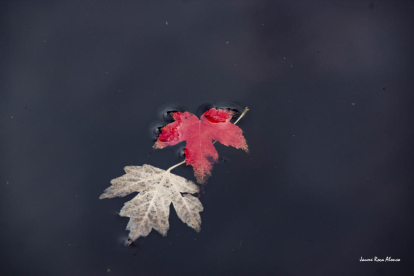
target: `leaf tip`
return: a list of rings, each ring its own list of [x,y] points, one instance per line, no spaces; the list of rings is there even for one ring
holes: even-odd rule
[[[207,184],[207,179],[211,176],[211,172],[210,174],[197,174],[195,171],[195,176],[198,184],[203,185]]]
[[[165,145],[163,145],[158,139],[153,146],[153,149],[161,149],[167,146]]]

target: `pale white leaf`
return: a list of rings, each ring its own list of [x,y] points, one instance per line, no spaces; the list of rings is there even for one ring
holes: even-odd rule
[[[141,236],[145,237],[154,229],[165,237],[169,228],[169,212],[170,204],[172,203],[180,219],[189,226],[199,232],[201,228],[201,218],[199,213],[204,209],[198,198],[192,195],[199,192],[199,188],[195,183],[177,175],[173,174],[168,170],[163,170],[146,164],[142,166],[128,166],[124,168],[126,174],[111,181],[112,186],[106,189],[99,199],[118,197],[122,197],[135,192],[140,193],[130,201],[126,203],[120,212],[120,216],[130,217],[127,228],[130,232],[129,237],[133,241]]]

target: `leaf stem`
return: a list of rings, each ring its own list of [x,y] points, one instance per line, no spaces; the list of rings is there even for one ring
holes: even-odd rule
[[[237,124],[242,117],[249,111],[248,107],[246,107],[243,112],[240,116],[234,123],[235,124]],[[181,165],[186,163],[186,161],[185,160],[171,167],[166,171],[170,172],[173,169]],[[213,144],[217,142],[215,141],[213,141]]]
[[[234,124],[237,124],[242,117],[249,111],[248,107],[246,107],[243,112],[240,116],[235,122]]]
[[[171,167],[166,171],[169,172],[173,169],[187,162],[185,160]]]

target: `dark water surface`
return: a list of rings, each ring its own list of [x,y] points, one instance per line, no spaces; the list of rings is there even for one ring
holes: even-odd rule
[[[0,275],[414,275],[413,167],[414,16],[414,3],[406,1],[95,1],[1,1],[0,6],[0,244],[1,256]],[[216,164],[203,195],[202,229],[199,234],[181,222],[172,208],[168,236],[163,237],[155,231],[128,247],[122,245],[128,234],[125,230],[128,219],[117,216],[123,204],[134,197],[99,200],[100,195],[112,179],[122,175],[124,166],[148,164],[165,169],[181,161],[183,144],[161,150],[151,151],[157,127],[165,124],[163,111],[177,109],[200,115],[205,107],[228,104],[252,109],[239,123],[248,142],[250,153],[216,144],[220,157],[228,160]],[[180,166],[174,173],[195,181],[191,167]],[[360,258],[384,258],[388,256],[401,262],[360,262]]]

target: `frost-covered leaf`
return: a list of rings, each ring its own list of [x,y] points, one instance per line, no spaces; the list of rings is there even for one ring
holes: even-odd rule
[[[190,194],[199,193],[199,188],[193,182],[164,170],[146,164],[142,166],[128,166],[124,168],[126,174],[111,181],[112,186],[106,189],[99,199],[118,197],[122,197],[135,192],[140,193],[130,201],[125,203],[124,207],[120,211],[120,216],[131,217],[126,228],[130,231],[129,236],[132,241],[140,237],[145,237],[154,229],[164,236],[166,236],[169,226],[169,207],[172,202],[179,218],[185,223],[199,233],[201,226],[201,218],[199,213],[204,209],[198,198]]]

